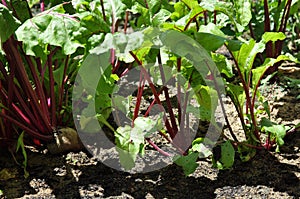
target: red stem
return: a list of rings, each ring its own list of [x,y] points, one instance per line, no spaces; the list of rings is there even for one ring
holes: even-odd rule
[[[59,89],[58,109],[58,112],[59,114],[62,109],[65,90],[65,85],[67,82],[68,78],[67,74],[67,70],[69,62],[69,57],[71,56],[67,55],[65,62],[64,68],[63,77],[60,88]],[[62,117],[61,119],[62,115],[60,113],[58,116],[58,121],[61,121]]]
[[[264,26],[264,32],[269,32],[271,31],[270,24],[269,10],[268,5],[268,0],[264,0],[264,15],[265,19]],[[267,42],[266,47],[266,53],[267,57],[271,57],[275,56],[273,54],[273,46],[272,41],[268,41],[270,42]]]
[[[186,31],[193,20],[194,21],[196,18],[197,17],[201,14],[206,12],[205,11],[201,11],[201,12],[196,14],[195,16],[190,19],[189,20],[184,29],[184,31]]]
[[[257,122],[254,113],[254,106],[252,106],[252,104],[250,94],[249,88],[247,84],[244,79],[240,69],[237,61],[233,55],[231,51],[229,51],[231,55],[232,56],[237,69],[238,74],[240,78],[242,85],[246,95],[246,102],[250,108],[250,114],[253,125],[254,130],[254,134],[256,138],[260,141],[260,136],[257,127]]]
[[[146,138],[146,139],[150,145],[154,147],[155,151],[156,150],[163,155],[169,157],[172,155],[168,153],[159,148],[153,141],[152,142],[150,138]]]
[[[2,0],[2,4],[6,7],[7,7],[7,4],[5,0]]]
[[[48,56],[47,62],[49,75],[49,83],[50,89],[49,87],[50,93],[50,97],[51,119],[51,125],[54,127],[56,127],[56,122],[57,124],[56,117],[56,109],[55,94],[54,85],[55,83],[53,73],[52,62],[52,58],[55,52],[56,51],[52,51]]]
[[[6,119],[12,123],[18,126],[31,135],[37,138],[45,141],[49,141],[53,139],[53,136],[51,135],[44,135],[37,132],[33,130],[27,126],[23,124],[11,117],[7,115],[2,113],[3,112],[0,112],[0,116]]]
[[[181,104],[181,86],[182,85],[178,84],[177,89],[177,99],[178,115],[178,121],[180,126],[181,120],[181,118],[182,112],[180,104]],[[177,58],[177,71],[180,75],[181,67],[181,63],[182,59],[181,58]]]
[[[231,127],[230,123],[226,114],[226,113],[223,101],[222,100],[222,96],[220,92],[220,88],[219,88],[218,84],[214,75],[214,73],[207,62],[205,62],[209,70],[213,76],[213,81],[216,88],[217,94],[218,94],[218,98],[220,103],[224,118],[225,118],[225,121],[229,130],[231,136],[234,140],[234,141],[238,142],[238,140],[233,131]]]
[[[207,17],[208,19],[207,11],[204,11],[204,24],[207,25]]]
[[[216,20],[217,15],[217,11],[215,9],[214,11],[214,24],[217,24],[217,18]]]
[[[44,0],[40,0],[40,8],[41,12],[45,11],[45,5]]]
[[[145,79],[144,79],[142,74],[140,71],[140,78],[138,90],[137,97],[136,105],[134,111],[134,115],[132,121],[132,126],[134,125],[134,121],[138,116],[139,111],[142,98],[143,91],[144,89]]]
[[[34,82],[34,84],[36,88],[35,90],[38,98],[40,101],[40,107],[43,113],[45,113],[49,112],[48,111],[46,100],[46,96],[45,98],[43,87],[41,82],[37,74],[38,74],[30,57],[28,56],[23,52],[24,55],[30,69]],[[50,120],[49,116],[46,114],[45,115],[47,118],[47,120]]]
[[[103,0],[100,0],[101,4],[102,13],[104,21],[107,22],[107,20],[105,12],[104,4]]]
[[[137,57],[131,50],[130,53],[133,57],[135,60],[139,65],[140,70],[143,72],[144,76],[144,77],[147,81],[148,82],[152,92],[155,98],[156,102],[160,105],[162,105],[161,101],[160,100],[156,90],[152,81],[144,67],[143,67],[141,62]],[[173,138],[175,137],[175,135],[172,128],[171,127],[168,118],[165,116],[164,115],[164,119],[166,127],[172,139]],[[161,111],[164,111],[162,107],[160,106]]]
[[[40,108],[40,104],[39,100],[34,92],[34,91],[31,84],[27,74],[26,75],[25,67],[23,63],[23,61],[15,45],[14,39],[11,37],[3,44],[3,48],[7,55],[10,66],[11,67],[16,67],[16,69],[20,76],[20,82],[19,82],[22,86],[24,91],[26,92],[27,96],[29,99],[31,104],[33,105],[32,110],[36,118],[40,118],[40,119],[44,124],[47,129],[52,132],[52,129],[50,124],[45,115],[45,114]]]
[[[252,145],[247,143],[242,142],[238,142],[232,141],[231,142],[234,146],[243,145],[248,147],[251,148],[261,150],[265,149],[264,148],[264,147]]]
[[[165,74],[162,65],[161,56],[160,51],[159,51],[157,56],[158,60],[159,67],[162,80],[163,86],[164,84],[163,89],[165,94],[166,100],[167,105],[170,118],[173,130],[175,135],[178,131],[177,125],[176,122],[176,118],[173,111],[169,95],[168,90],[167,86],[166,88],[166,83]]]
[[[126,11],[125,16],[124,28],[124,32],[126,35],[127,29],[128,18],[129,16],[129,11]]]

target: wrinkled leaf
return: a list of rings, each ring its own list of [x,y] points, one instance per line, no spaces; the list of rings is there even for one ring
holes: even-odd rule
[[[114,18],[114,20],[121,19],[124,14],[126,9],[126,5],[120,0],[104,0],[104,4],[105,12],[107,13],[111,13],[111,14]]]
[[[236,16],[237,18],[237,22],[242,26],[244,27],[248,25],[252,17],[251,10],[251,1],[249,0],[234,0],[233,2],[235,10],[237,14]]]
[[[39,56],[40,52],[37,51],[44,51],[41,49],[45,49],[48,44],[61,47],[64,54],[68,55],[74,53],[79,47],[83,47],[80,43],[76,41],[73,34],[79,27],[80,23],[75,19],[70,16],[62,15],[58,13],[50,12],[50,13],[38,15],[30,19],[25,22],[17,29],[16,34],[18,40],[23,42],[24,49],[27,55]]]
[[[154,26],[158,26],[163,23],[171,16],[171,12],[167,11],[169,10],[162,9],[160,10],[159,11],[159,12],[154,15],[152,19],[152,25]]]
[[[142,32],[135,32],[130,34],[118,33],[112,34],[110,33],[106,34],[104,41],[98,46],[91,50],[90,53],[98,55],[108,52],[112,49],[116,50],[117,55],[123,57],[131,51],[138,49],[142,44],[144,40],[144,36]]]

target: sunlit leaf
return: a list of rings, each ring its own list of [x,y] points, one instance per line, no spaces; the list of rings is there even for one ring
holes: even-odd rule
[[[234,162],[235,155],[235,151],[230,141],[231,140],[227,140],[227,141],[221,144],[220,147],[221,148],[220,152],[220,156],[218,159],[215,157],[214,156],[213,161],[214,167],[216,167],[219,169],[227,169],[231,168]]]
[[[191,153],[190,153],[186,156],[177,156],[174,158],[175,160],[174,162],[178,165],[182,167],[185,175],[187,176],[195,171],[198,166],[198,163],[197,165],[196,161],[198,157],[198,153],[197,152],[193,152]]]
[[[61,47],[66,56],[75,52],[78,47],[83,47],[80,43],[76,41],[73,34],[79,27],[80,23],[75,19],[70,16],[62,15],[58,13],[51,13],[51,12],[47,14],[38,15],[30,19],[25,22],[17,29],[16,34],[18,40],[23,42],[23,44],[25,51],[28,55],[38,56],[41,53],[36,51],[42,51],[48,44]]]

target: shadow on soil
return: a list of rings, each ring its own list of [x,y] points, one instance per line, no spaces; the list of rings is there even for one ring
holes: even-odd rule
[[[293,172],[299,172],[299,167],[291,164],[280,163],[276,157],[266,151],[261,151],[250,162],[244,163],[238,161],[232,169],[218,172],[217,180],[212,180],[199,174],[197,178],[193,177],[185,177],[181,169],[175,165],[171,165],[161,170],[144,174],[131,174],[114,170],[99,162],[94,165],[73,165],[66,163],[66,157],[58,156],[45,155],[38,153],[29,152],[29,169],[30,175],[26,180],[22,175],[23,171],[18,167],[19,174],[14,178],[4,181],[0,181],[0,190],[2,190],[7,198],[13,198],[22,197],[42,191],[47,195],[47,191],[52,196],[56,198],[80,198],[86,195],[84,198],[109,197],[119,196],[125,193],[135,198],[144,198],[149,193],[155,198],[213,198],[216,196],[215,191],[218,188],[233,186],[233,187],[245,185],[252,186],[264,185],[271,188],[275,191],[286,192],[289,196],[300,197],[300,186],[299,179]],[[0,170],[3,168],[16,168],[15,164],[7,153],[0,155]],[[77,172],[81,173],[77,179],[73,174]],[[297,136],[299,140],[299,132]]]

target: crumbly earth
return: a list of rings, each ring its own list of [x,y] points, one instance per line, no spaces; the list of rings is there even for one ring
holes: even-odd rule
[[[183,173],[181,168],[174,164],[159,170],[143,174],[132,174],[115,170],[108,167],[94,158],[89,156],[87,152],[83,151],[52,155],[43,150],[38,150],[34,148],[27,148],[29,177],[24,178],[24,172],[21,166],[17,165],[10,154],[4,151],[0,151],[0,198],[113,198],[184,198],[280,198],[300,198],[300,131],[285,137],[285,144],[279,153],[263,151],[259,151],[253,159],[248,162],[242,162],[237,158],[233,168],[220,171],[213,169],[209,160],[201,160],[195,173],[187,177]],[[299,99],[296,98],[300,93],[296,88],[283,88],[279,83],[265,86],[263,91],[271,106],[274,119],[278,122],[286,124],[296,124],[300,122],[300,112]],[[241,128],[236,116],[233,105],[228,102],[226,110],[233,128],[238,135]],[[22,157],[20,153],[15,158],[22,163]],[[242,134],[238,137],[242,140]]]

